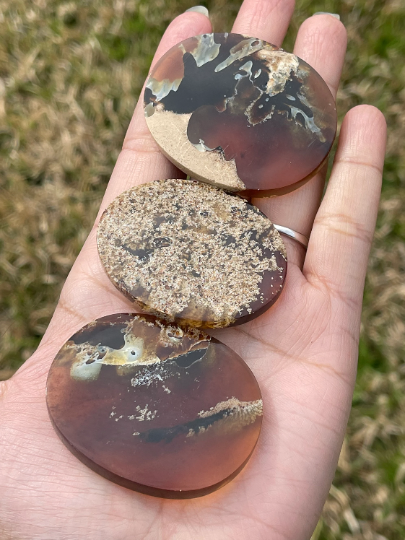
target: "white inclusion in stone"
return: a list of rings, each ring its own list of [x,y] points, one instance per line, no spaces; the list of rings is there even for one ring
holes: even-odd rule
[[[296,117],[299,113],[304,118],[305,124],[306,129],[308,129],[312,132],[318,135],[321,131],[319,127],[315,125],[314,119],[307,116],[301,109],[294,107],[291,106],[291,113],[295,121],[297,122]]]
[[[251,75],[252,73],[253,62],[249,60],[242,66],[238,69],[245,71],[246,73]]]
[[[313,133],[317,134],[318,137],[321,142],[325,142],[325,138],[323,134],[321,129],[315,124],[315,119],[313,118],[309,118],[308,116],[304,115],[306,127],[310,129]],[[299,101],[312,110],[312,108],[305,95],[300,93],[297,93],[297,98],[298,96]],[[301,114],[303,114],[301,110]]]
[[[214,34],[205,34],[200,37],[200,42],[197,48],[190,52],[193,56],[195,60],[198,68],[205,64],[213,60],[218,56],[220,49],[221,45],[214,42]]]
[[[118,350],[106,347],[107,351],[104,357],[95,361],[102,364],[111,365],[118,365],[123,366],[133,364],[139,364],[139,361],[143,355],[144,349],[144,342],[142,338],[137,337],[130,333],[125,333],[124,338],[125,343],[122,348]],[[153,358],[150,363],[156,362],[156,358]]]
[[[287,99],[292,100],[290,101],[294,101],[296,100],[295,97],[290,95],[286,94]]]
[[[207,151],[207,148],[206,148],[202,139],[199,139],[199,143],[194,144],[195,147],[199,152],[203,152]]]
[[[95,346],[88,343],[80,345],[74,345],[69,347],[76,349],[76,358],[70,369],[70,374],[73,379],[86,381],[95,380],[98,378],[102,365],[123,366],[153,364],[160,360],[155,356],[151,354],[147,359],[143,358],[144,352],[144,342],[142,338],[135,336],[128,331],[124,336],[124,346],[120,349],[114,349],[110,347],[99,344]]]
[[[234,62],[241,59],[246,57],[259,50],[263,49],[263,41],[255,38],[250,38],[242,41],[230,50],[230,55],[221,63],[216,66],[215,73],[221,71],[226,68]]]
[[[144,111],[144,113],[145,117],[149,117],[153,115],[155,111],[155,107],[154,107],[153,103],[149,103],[145,106]]]
[[[297,96],[300,101],[306,106],[311,109],[311,106],[307,99],[305,95],[300,93],[297,93]]]
[[[262,70],[260,69],[255,73],[254,77],[255,79],[259,77],[261,73]]]
[[[213,148],[209,148],[209,147],[205,145],[204,141],[201,139],[199,139],[199,143],[193,144],[196,149],[201,152],[211,151],[215,150]]]
[[[239,80],[244,77],[249,76],[249,78],[251,81],[252,71],[251,72],[253,65],[252,61],[247,61],[244,65],[239,68],[239,71],[244,71],[245,73],[245,75],[238,73],[234,76],[235,80]]]
[[[261,54],[269,70],[269,78],[266,87],[266,93],[270,96],[276,95],[283,91],[287,82],[291,77],[291,73],[296,74],[299,67],[299,60],[295,55],[288,53],[277,51],[273,51],[269,53],[265,51],[259,54]]]
[[[171,81],[168,79],[164,79],[160,82],[152,77],[150,77],[146,84],[146,88],[150,89],[158,101],[160,101],[168,95],[172,91],[177,91],[183,79],[181,78]],[[149,114],[147,114],[145,107],[145,113],[147,116],[151,116],[150,109],[148,109]]]
[[[89,358],[85,357],[80,361],[75,363],[71,366],[70,373],[71,377],[76,380],[87,381],[92,381],[97,380],[102,366],[100,363],[94,362],[88,364],[86,363]]]
[[[138,416],[133,415],[132,416],[127,418],[133,419],[133,418],[139,421],[148,421],[153,420],[156,416],[157,410],[151,411],[153,410],[148,410],[148,405],[147,403],[143,409],[139,406],[136,406],[136,410],[138,414]]]
[[[126,355],[127,363],[132,363],[137,362],[142,355],[143,354],[144,344],[143,340],[140,338],[135,338],[130,334],[125,336],[124,335],[125,342],[125,346],[121,350],[122,353]]]

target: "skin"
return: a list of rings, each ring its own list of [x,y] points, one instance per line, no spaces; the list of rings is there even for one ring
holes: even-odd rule
[[[333,478],[348,419],[355,380],[361,308],[366,267],[377,214],[386,134],[385,119],[377,109],[363,105],[350,110],[343,121],[332,174],[324,197],[320,205],[324,177],[320,174],[296,192],[277,198],[252,201],[275,221],[311,237],[307,252],[297,243],[286,239],[289,262],[288,278],[282,297],[271,310],[247,325],[215,332],[215,336],[232,347],[250,365],[262,388],[265,411],[262,434],[252,459],[242,473],[226,487],[204,498],[184,501],[164,500],[141,495],[117,486],[89,470],[66,449],[52,429],[45,405],[45,382],[51,362],[62,344],[85,323],[110,313],[132,311],[131,306],[110,283],[101,266],[96,250],[96,223],[68,277],[53,318],[38,350],[11,379],[0,384],[0,487],[0,535],[1,539],[82,540],[171,539],[308,540],[316,525]],[[184,177],[161,154],[147,131],[141,104],[137,106],[104,198],[100,212],[121,192],[136,184],[160,178]],[[294,52],[316,68],[336,94],[346,46],[346,34],[343,25],[329,14],[307,18],[299,30]],[[281,45],[294,7],[292,0],[245,0],[232,29]],[[155,61],[174,44],[190,36],[211,31],[210,21],[202,14],[190,11],[176,18],[168,28],[157,51]]]

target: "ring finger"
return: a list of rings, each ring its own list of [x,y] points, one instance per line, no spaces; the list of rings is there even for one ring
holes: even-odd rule
[[[306,20],[299,29],[294,49],[294,53],[308,63],[321,75],[328,85],[335,98],[343,65],[347,39],[346,31],[342,23],[336,18],[328,14],[313,16]],[[324,185],[326,166],[322,171],[316,175],[302,187],[286,195],[271,198],[253,199],[252,202],[264,212],[273,222],[291,229],[309,237],[317,210],[319,206]],[[306,251],[296,241],[286,238],[289,261],[302,267]],[[262,37],[268,41],[273,42],[281,36],[278,29],[272,37],[270,32]],[[263,32],[263,25],[256,30],[252,25],[249,29],[249,33],[254,36],[257,31]]]

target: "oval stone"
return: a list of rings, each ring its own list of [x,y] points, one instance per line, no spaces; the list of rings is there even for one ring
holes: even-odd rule
[[[187,180],[161,180],[138,186],[121,194],[110,205],[103,214],[98,228],[97,241],[100,258],[112,283],[144,311],[179,324],[204,328],[216,328],[243,323],[256,317],[271,306],[279,296],[285,279],[287,264],[285,248],[281,236],[267,217],[244,199],[204,183]]]
[[[185,40],[170,49],[155,66],[147,82],[144,97],[146,122],[153,136],[164,154],[181,169],[193,177],[231,191],[246,191],[252,196],[262,196],[289,191],[299,186],[316,172],[327,158],[336,134],[336,109],[333,97],[328,87],[319,74],[303,60],[260,39],[234,34],[215,33],[196,36]]]
[[[251,371],[241,358],[225,345],[196,329],[186,329],[162,322],[149,315],[117,314],[99,319],[87,325],[69,339],[57,355],[50,369],[47,384],[47,406],[55,429],[68,448],[89,467],[110,480],[141,493],[168,498],[189,498],[204,495],[217,489],[232,479],[245,465],[258,441],[262,418],[262,401],[259,387]]]

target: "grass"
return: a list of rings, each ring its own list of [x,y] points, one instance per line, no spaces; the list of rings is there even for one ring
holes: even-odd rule
[[[8,378],[35,349],[49,321],[65,278],[90,229],[155,49],[164,29],[173,17],[192,5],[191,0],[70,1],[34,0],[28,4],[24,0],[0,1],[0,332],[2,345],[0,352],[0,378]],[[405,536],[405,286],[405,69],[403,60],[405,55],[405,4],[400,0],[297,0],[297,9],[284,47],[290,51],[299,25],[308,16],[317,11],[338,12],[348,30],[349,46],[338,101],[341,116],[349,108],[360,103],[370,103],[382,108],[389,126],[389,138],[381,205],[365,290],[358,377],[351,416],[334,483],[313,540],[402,540]],[[216,30],[229,31],[241,0],[210,0],[202,3],[208,7]]]

